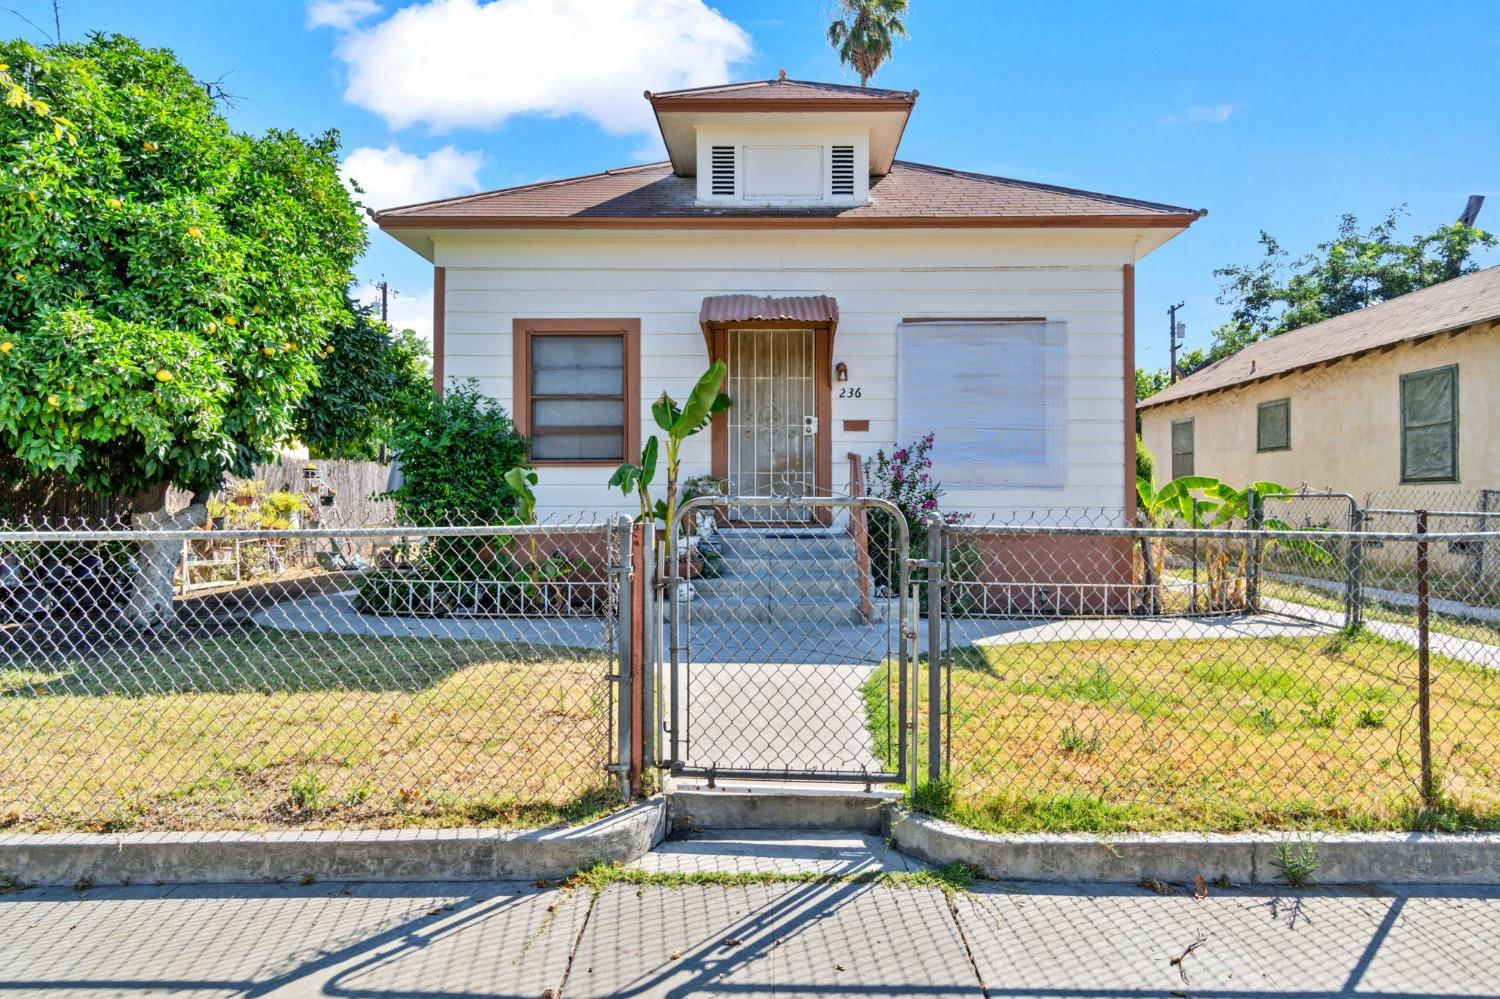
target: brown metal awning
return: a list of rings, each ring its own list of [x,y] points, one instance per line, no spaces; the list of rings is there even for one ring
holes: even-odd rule
[[[735,325],[767,325],[781,323],[798,326],[808,326],[827,331],[831,339],[839,318],[838,304],[834,297],[825,295],[776,297],[776,296],[740,295],[706,296],[700,310],[700,323],[706,339],[711,339],[712,329]]]

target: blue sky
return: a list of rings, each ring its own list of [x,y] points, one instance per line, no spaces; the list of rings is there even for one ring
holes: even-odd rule
[[[1405,232],[1425,230],[1456,217],[1469,193],[1491,197],[1479,223],[1500,230],[1500,60],[1500,11],[1491,0],[1421,4],[1406,2],[1000,2],[996,0],[912,0],[911,35],[873,82],[923,94],[901,147],[905,159],[1210,209],[1209,216],[1142,263],[1138,284],[1140,363],[1164,364],[1166,306],[1182,299],[1190,346],[1200,345],[1227,310],[1215,303],[1217,265],[1254,260],[1261,228],[1299,252],[1329,234],[1343,211],[1373,221],[1395,205],[1408,205]],[[577,174],[658,157],[641,90],[773,76],[780,67],[796,78],[853,80],[822,39],[832,0],[457,0],[255,0],[61,0],[63,37],[113,30],[174,50],[200,79],[219,79],[242,99],[229,113],[240,129],[341,130],[352,173],[389,197],[430,197]],[[360,277],[387,277],[400,293],[394,313],[425,329],[431,274],[425,262],[377,232]],[[53,18],[48,0],[10,0],[6,3],[49,32]],[[1,9],[0,31],[41,41],[40,31]]]

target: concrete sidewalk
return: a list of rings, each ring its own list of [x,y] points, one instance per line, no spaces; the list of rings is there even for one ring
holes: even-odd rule
[[[1500,996],[1500,888],[1292,891],[1216,889],[1200,900],[1184,885],[1165,897],[1135,886],[979,883],[967,892],[851,879],[826,883],[612,884],[599,891],[528,883],[241,885],[24,890],[0,897],[0,995],[381,996],[955,996],[1282,996],[1331,997]],[[659,878],[703,871],[737,874],[902,872],[921,867],[873,838],[835,834],[782,835],[779,856],[767,856],[765,834],[721,835],[669,842],[639,865]]]

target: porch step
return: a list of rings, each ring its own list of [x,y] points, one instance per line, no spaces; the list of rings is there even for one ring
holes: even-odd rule
[[[706,589],[705,584],[723,580],[693,580],[693,598],[679,603],[688,616],[684,619],[697,623],[722,622],[746,622],[842,625],[883,622],[885,600],[872,600],[872,615],[869,623],[860,614],[858,595],[850,584],[831,592],[809,594],[761,583],[751,587],[715,590]]]
[[[784,622],[800,624],[865,624],[884,620],[879,601],[874,601],[871,622],[866,622],[860,611],[860,588],[855,540],[845,531],[823,528],[789,530],[723,529],[704,543],[720,555],[721,576],[692,580],[691,619],[702,622]]]
[[[853,538],[846,532],[829,530],[786,532],[760,532],[749,530],[722,530],[705,542],[715,548],[727,558],[787,558],[796,560],[853,558],[855,551]]]

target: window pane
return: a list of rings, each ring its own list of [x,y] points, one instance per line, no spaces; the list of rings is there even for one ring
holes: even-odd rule
[[[1171,451],[1172,478],[1193,474],[1194,426],[1193,420],[1189,418],[1173,422],[1171,429]]]
[[[1403,384],[1403,424],[1408,427],[1415,427],[1450,421],[1454,418],[1454,371],[1450,369],[1441,369],[1405,377]]]
[[[532,353],[534,368],[599,367],[620,367],[623,362],[623,345],[621,336],[611,334],[599,336],[537,336],[532,339]]]
[[[532,428],[537,429],[553,427],[624,427],[623,400],[564,400],[538,399],[532,405]]]
[[[621,395],[623,385],[623,338],[613,335],[601,336],[542,336],[532,339],[532,393],[537,396],[556,394],[598,394]]]
[[[1408,429],[1405,434],[1403,478],[1409,480],[1443,480],[1453,478],[1455,473],[1453,465],[1453,423]]]
[[[1289,400],[1283,399],[1260,404],[1257,413],[1257,450],[1283,450],[1289,448]]]
[[[578,460],[624,460],[624,442],[622,434],[546,434],[532,438],[531,457],[539,461]]]

